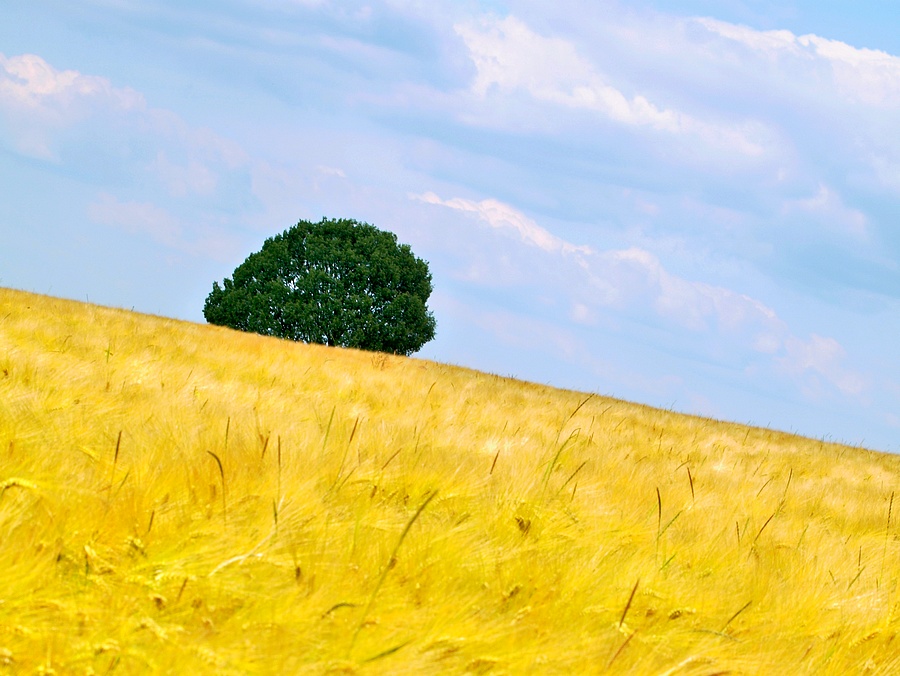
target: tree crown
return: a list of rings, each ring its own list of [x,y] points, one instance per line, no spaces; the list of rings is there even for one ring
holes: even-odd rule
[[[208,322],[241,330],[307,342],[409,355],[435,336],[435,319],[426,304],[432,290],[432,279],[426,262],[414,255],[408,245],[398,243],[394,234],[351,219],[323,219],[317,223],[302,220],[284,232],[266,240],[260,251],[250,255],[220,287],[216,281],[204,305],[204,315]]]

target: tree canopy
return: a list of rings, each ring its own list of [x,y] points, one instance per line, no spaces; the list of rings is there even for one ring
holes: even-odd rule
[[[436,323],[426,304],[432,290],[432,279],[426,262],[413,254],[408,244],[399,244],[394,234],[354,220],[323,219],[317,223],[302,220],[284,232],[266,240],[260,251],[250,255],[221,286],[216,281],[204,305],[204,316],[209,323],[299,341],[409,355],[434,338]]]

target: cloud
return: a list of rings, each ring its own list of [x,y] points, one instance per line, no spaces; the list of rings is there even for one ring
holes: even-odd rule
[[[739,126],[729,127],[703,121],[676,109],[658,106],[641,93],[630,96],[606,81],[589,61],[579,55],[572,43],[560,38],[544,37],[533,32],[525,23],[513,16],[502,19],[484,18],[478,23],[459,23],[454,28],[464,42],[477,71],[471,90],[476,97],[485,98],[495,93],[507,95],[522,89],[535,99],[566,108],[588,110],[622,125],[647,128],[661,132],[698,137],[715,146],[752,156],[762,155],[764,148]]]
[[[0,54],[0,98],[7,104],[16,104],[39,113],[62,113],[68,108],[72,108],[80,99],[92,99],[104,105],[123,110],[146,107],[144,98],[134,90],[127,88],[115,88],[107,78],[82,74],[73,70],[58,71],[39,56],[31,54],[9,57]]]
[[[864,215],[866,233],[870,238],[892,216],[871,202],[872,188],[891,199],[900,194],[900,139],[895,132],[900,124],[900,57],[878,50],[862,48],[814,34],[797,35],[787,30],[763,31],[710,18],[694,18],[681,21],[692,52],[690,60],[700,72],[709,71],[712,81],[721,84],[721,92],[709,92],[716,107],[728,106],[731,101],[769,121],[770,126],[781,130],[779,185],[794,200],[798,191],[822,184],[835,220],[833,231],[862,234],[862,219],[834,201],[839,197],[851,203],[854,193],[871,206]],[[824,220],[821,208],[817,215]]]
[[[97,223],[118,227],[132,234],[148,235],[152,240],[170,247],[179,248],[183,247],[182,236],[182,229],[175,218],[164,209],[150,203],[132,202],[120,202],[110,194],[102,193],[97,200],[88,206],[88,218]]]
[[[477,215],[479,219],[484,221],[494,228],[515,231],[523,242],[549,252],[560,251],[566,253],[591,253],[590,247],[584,246],[576,246],[553,235],[517,210],[497,200],[488,199],[477,202],[461,198],[443,200],[432,191],[419,195],[409,195],[412,199]]]
[[[233,258],[240,245],[229,231],[244,228],[250,215],[260,210],[253,173],[260,161],[254,161],[241,146],[207,128],[190,125],[176,112],[149,106],[141,94],[132,89],[116,87],[106,78],[55,68],[39,56],[29,54],[12,57],[0,56],[0,145],[6,144],[20,154],[54,163],[76,181],[88,184],[91,191],[98,182],[106,188],[87,208],[87,216],[92,222],[116,227],[132,235],[146,237],[157,244],[196,256],[224,260]],[[129,199],[118,199],[115,195],[129,195]]]
[[[155,161],[152,166],[152,170],[159,176],[168,187],[170,194],[176,197],[184,197],[190,194],[195,194],[208,196],[214,193],[217,185],[217,176],[205,165],[195,159],[189,160],[186,165],[180,165],[170,161],[165,151],[160,150]]]
[[[114,227],[133,235],[147,238],[170,249],[222,262],[230,261],[241,249],[241,243],[237,238],[214,227],[194,224],[186,229],[177,217],[164,208],[150,202],[122,201],[107,193],[102,193],[86,207],[89,220],[99,224]]]
[[[772,308],[754,297],[725,287],[688,279],[670,272],[655,254],[639,247],[600,250],[590,246],[573,244],[558,237],[513,207],[497,200],[444,199],[432,192],[419,195],[409,195],[411,199],[467,215],[490,226],[494,231],[512,233],[525,249],[493,248],[484,241],[472,242],[473,253],[495,256],[493,268],[489,260],[482,267],[497,270],[517,265],[522,266],[521,278],[533,277],[534,292],[554,297],[559,305],[566,308],[565,315],[556,319],[564,326],[596,327],[601,321],[607,331],[616,324],[610,321],[610,311],[664,331],[667,343],[695,345],[694,349],[706,359],[716,353],[719,359],[758,364],[746,373],[759,372],[758,366],[769,364],[763,372],[774,372],[794,383],[809,398],[818,399],[831,387],[847,398],[863,397],[868,383],[862,375],[844,365],[846,351],[836,339],[815,334],[806,340],[796,336]],[[471,275],[464,278],[475,285],[490,284],[490,275]],[[538,251],[545,257],[537,262],[528,258],[524,251]],[[506,322],[496,322],[493,331]]]
[[[872,158],[872,165],[877,181],[882,185],[889,188],[893,192],[900,194],[900,158],[894,161],[884,157],[876,156]]]
[[[812,334],[808,340],[802,340],[796,337],[790,337],[785,343],[786,355],[777,361],[783,371],[798,379],[806,394],[813,398],[820,398],[824,393],[823,380],[846,396],[857,397],[863,394],[867,384],[862,375],[841,365],[847,355],[842,345],[834,339]]]
[[[594,323],[599,308],[611,308],[631,314],[640,314],[646,309],[670,323],[695,332],[714,330],[727,334],[749,333],[752,349],[762,352],[776,352],[787,329],[774,311],[755,299],[725,288],[685,279],[669,272],[655,255],[641,248],[598,250],[586,245],[577,245],[557,237],[515,208],[492,198],[477,202],[461,198],[442,199],[432,191],[421,195],[410,195],[411,199],[473,215],[495,229],[516,233],[522,243],[552,255],[563,256],[556,260],[556,267],[566,271],[558,274],[561,286],[553,290],[569,299],[570,318],[579,323]],[[496,263],[504,267],[510,264],[508,251]]]
[[[493,87],[505,92],[522,88],[536,98],[574,108],[587,108],[604,114],[614,120],[628,125],[647,125],[660,130],[678,131],[682,123],[677,112],[657,109],[642,95],[629,99],[620,91],[602,81],[588,62],[579,56],[571,43],[559,38],[545,38],[534,33],[521,21],[511,15],[502,20],[484,19],[479,27],[471,24],[458,24],[455,29],[467,46],[478,72],[471,88],[476,95],[485,97]]]
[[[128,88],[115,88],[107,78],[82,74],[73,70],[57,70],[37,55],[30,54],[8,57],[0,53],[0,116],[6,117],[9,137],[5,140],[19,152],[29,156],[52,161],[60,160],[52,142],[57,132],[94,115],[115,112],[145,110],[146,102],[138,92]]]
[[[510,374],[515,377],[543,378],[546,372],[535,364],[552,364],[554,375],[550,382],[565,383],[564,371],[584,388],[587,383],[593,383],[590,389],[594,390],[598,383],[617,383],[622,386],[658,396],[667,396],[683,384],[681,379],[671,374],[643,372],[624,358],[621,350],[610,349],[597,351],[596,338],[579,326],[568,327],[509,309],[466,303],[439,291],[435,304],[436,312],[451,319],[453,325],[474,327],[477,333],[469,338],[470,342],[465,355],[467,363],[494,373]]]
[[[320,165],[316,167],[318,173],[324,176],[328,176],[342,178],[347,178],[346,173],[342,169],[334,167]]]
[[[599,302],[612,307],[626,308],[637,301],[650,305],[659,317],[694,332],[707,332],[714,329],[721,333],[733,335],[749,334],[751,348],[760,352],[775,352],[779,347],[786,328],[775,312],[760,301],[726,288],[685,279],[669,272],[655,255],[637,247],[622,250],[612,250],[599,253],[589,263],[591,284],[600,291]]]
[[[804,213],[818,218],[828,226],[859,239],[868,239],[868,218],[863,212],[845,206],[840,196],[833,190],[820,183],[817,193],[811,197],[787,201],[782,208],[782,212],[786,217],[798,213]]]
[[[0,130],[0,138],[22,154],[62,164],[78,164],[81,174],[99,164],[98,170],[109,172],[111,163],[130,164],[128,171],[139,172],[149,171],[175,197],[201,196],[210,198],[222,184],[221,174],[243,170],[249,163],[249,157],[238,145],[205,128],[188,125],[180,116],[168,110],[149,107],[143,95],[133,89],[116,87],[106,78],[70,70],[58,70],[39,56],[31,54],[9,57],[0,54],[0,119],[7,118],[7,139]],[[149,152],[152,158],[137,166]]]
[[[196,196],[209,198],[215,195],[221,197],[220,193],[228,187],[223,180],[228,175],[248,171],[253,161],[239,144],[221,136],[209,129],[190,125],[175,113],[164,109],[150,108],[141,114],[130,117],[125,122],[131,142],[137,145],[150,145],[156,148],[155,158],[144,167],[175,197],[185,197]]]
[[[798,36],[787,30],[762,31],[709,18],[698,18],[693,21],[710,32],[748,47],[774,61],[791,58],[800,61],[825,63],[830,69],[835,87],[845,98],[870,105],[883,106],[892,106],[900,102],[900,58],[878,50],[856,48],[843,42],[810,34]]]

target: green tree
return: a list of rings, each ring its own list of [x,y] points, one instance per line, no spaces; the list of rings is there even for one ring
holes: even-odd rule
[[[394,234],[354,220],[323,219],[317,223],[301,221],[283,233],[266,240],[259,252],[250,255],[221,286],[216,281],[204,305],[204,316],[209,323],[299,341],[408,355],[418,350],[435,335],[435,319],[426,304],[433,288],[427,262],[414,256],[408,244],[398,244]]]

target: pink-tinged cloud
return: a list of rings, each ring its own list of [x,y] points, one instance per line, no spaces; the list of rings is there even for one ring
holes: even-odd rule
[[[9,136],[7,140],[17,151],[29,156],[54,161],[59,160],[53,142],[57,132],[100,113],[142,110],[146,109],[146,102],[139,93],[129,88],[116,88],[106,78],[82,74],[73,70],[57,70],[40,57],[32,54],[7,57],[0,53],[0,119],[6,118]]]

